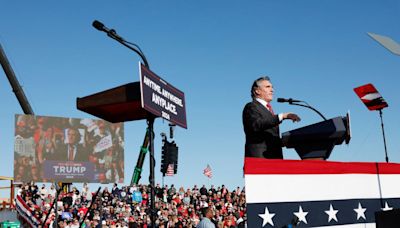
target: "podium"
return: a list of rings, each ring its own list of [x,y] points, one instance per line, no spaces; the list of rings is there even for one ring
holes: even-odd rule
[[[130,121],[135,120],[148,119],[154,116],[141,107],[141,101],[140,82],[133,82],[97,93],[80,98],[77,98],[77,108],[80,110],[113,123],[120,122]]]
[[[383,211],[376,211],[375,214],[375,218],[376,228],[389,228],[398,227],[398,224],[400,224],[400,209],[391,209],[393,210]]]
[[[346,117],[337,117],[320,122],[307,126],[283,133],[282,138],[283,145],[288,148],[294,148],[302,160],[303,159],[307,159],[326,160],[330,155],[335,145],[341,145],[345,140],[347,145],[351,139],[350,126],[350,118],[348,114]]]
[[[247,212],[247,227],[283,227],[291,223],[296,227],[373,227],[377,223],[377,228],[384,227],[399,227],[400,221],[400,214],[396,208],[400,208],[400,193],[398,184],[400,180],[400,164],[392,163],[354,162],[309,161],[269,159],[247,157],[245,161],[244,170],[245,180]],[[393,207],[393,211],[385,211],[380,213],[383,209],[387,210]],[[386,220],[380,227],[382,219]],[[294,222],[294,218],[299,221]]]

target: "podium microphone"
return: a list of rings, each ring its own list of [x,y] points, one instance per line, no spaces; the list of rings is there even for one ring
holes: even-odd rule
[[[291,98],[287,99],[283,98],[277,98],[277,102],[282,103],[286,102],[290,103],[297,102],[304,102],[300,100],[296,100]]]
[[[287,99],[283,98],[277,98],[277,102],[282,103],[288,102],[291,106],[292,105],[300,106],[308,108],[314,111],[325,120],[327,120],[319,111],[312,107],[306,102],[305,101],[297,100],[291,98]],[[305,104],[299,104],[300,102]]]
[[[109,29],[107,27],[106,28],[102,22],[95,20],[94,22],[93,20],[92,26],[100,31],[109,32]]]
[[[114,29],[110,29],[105,26],[102,22],[95,20],[94,22],[93,20],[92,26],[98,30],[107,33],[107,35],[120,41],[124,41],[123,38],[118,35]]]

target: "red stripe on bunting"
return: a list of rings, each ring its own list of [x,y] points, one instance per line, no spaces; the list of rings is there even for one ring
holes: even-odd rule
[[[21,196],[17,195],[17,200],[24,208],[25,209],[29,211],[30,213],[30,210],[28,206],[22,198]]]
[[[308,160],[289,160],[273,159],[251,158],[245,158],[245,164],[244,168],[245,174],[289,174],[293,175],[298,174],[378,174],[400,174],[400,164],[394,163],[357,162],[334,162],[330,161]]]

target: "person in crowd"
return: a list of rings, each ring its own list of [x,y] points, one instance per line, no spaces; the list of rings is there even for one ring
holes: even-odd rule
[[[203,195],[208,196],[208,191],[206,187],[205,186],[204,184],[200,189],[200,194]]]
[[[208,208],[204,208],[203,212],[203,216],[204,216],[200,222],[197,226],[197,228],[214,228],[216,227],[214,223],[213,224],[212,219],[214,216],[214,212],[212,208],[210,207],[206,207]]]

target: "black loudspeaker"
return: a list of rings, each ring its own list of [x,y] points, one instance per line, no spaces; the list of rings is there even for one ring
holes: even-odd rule
[[[392,209],[394,210],[384,211],[379,211],[375,212],[375,216],[376,228],[399,228],[400,226],[400,209]]]
[[[170,155],[169,148],[169,142],[166,141],[162,147],[162,152],[161,163],[161,167],[160,171],[165,175],[168,165],[170,162],[169,153]]]
[[[165,174],[167,170],[169,164],[173,164],[174,166],[174,174],[177,174],[178,160],[178,148],[175,142],[171,142],[165,141],[163,146],[162,147],[161,167],[160,172],[161,170],[161,173]]]

